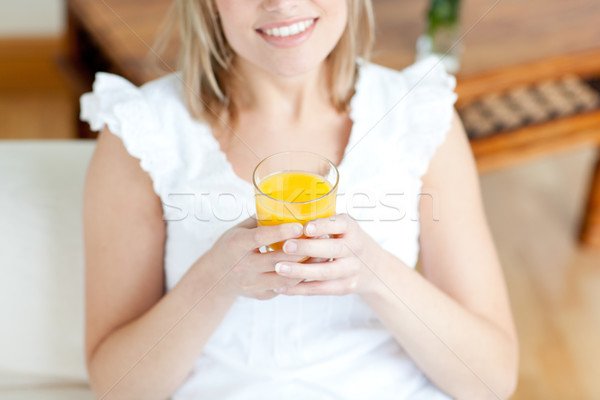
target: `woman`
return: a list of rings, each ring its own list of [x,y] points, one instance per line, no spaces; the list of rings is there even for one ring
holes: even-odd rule
[[[102,132],[88,174],[85,196],[86,290],[86,335],[88,368],[93,391],[103,399],[197,399],[301,398],[306,399],[387,399],[508,398],[515,388],[518,355],[517,341],[498,258],[485,220],[473,158],[459,120],[453,111],[454,81],[434,58],[422,61],[400,72],[367,63],[373,35],[370,0],[179,0],[182,34],[182,74],[173,74],[138,88],[114,75],[98,74],[93,93],[82,97],[82,118]],[[306,150],[322,154],[339,167],[340,179],[337,216],[308,223],[260,227],[249,216],[253,202],[252,170],[263,157],[285,150]],[[285,240],[284,250],[261,254],[260,246]],[[413,271],[420,253],[423,275]],[[297,263],[309,255],[311,263]]]

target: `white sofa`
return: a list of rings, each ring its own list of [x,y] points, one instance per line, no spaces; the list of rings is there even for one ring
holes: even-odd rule
[[[82,240],[81,202],[85,173],[95,145],[93,141],[0,141],[0,400],[14,400],[93,399],[87,380],[83,352],[84,270]]]

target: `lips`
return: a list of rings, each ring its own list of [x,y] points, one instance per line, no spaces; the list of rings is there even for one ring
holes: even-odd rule
[[[318,18],[312,17],[301,17],[285,21],[277,22],[270,23],[263,25],[256,29],[257,31],[264,32],[267,30],[277,28],[288,27],[292,25],[297,23],[311,21],[314,23]]]
[[[314,19],[308,19],[310,20],[305,20],[288,25],[266,29],[262,30],[262,32],[270,36],[281,37],[286,37],[295,35],[299,34],[303,32],[307,29],[314,23]]]
[[[299,45],[309,38],[319,18],[298,18],[300,19],[290,20],[283,22],[267,24],[255,30],[266,42],[276,47],[283,48],[293,47]]]

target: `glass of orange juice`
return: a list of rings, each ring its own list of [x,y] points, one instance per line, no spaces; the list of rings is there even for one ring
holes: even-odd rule
[[[328,217],[335,214],[337,190],[339,178],[339,174],[335,165],[326,158],[315,153],[300,151],[289,151],[272,155],[266,158],[257,165],[253,174],[257,214],[257,225],[261,226],[295,222],[303,224],[314,219]],[[266,248],[271,251],[281,249],[284,242],[276,242]]]

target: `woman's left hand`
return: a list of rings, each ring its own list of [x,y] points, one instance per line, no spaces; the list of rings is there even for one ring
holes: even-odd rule
[[[276,266],[276,272],[283,277],[311,280],[307,282],[302,282],[292,287],[277,289],[277,293],[288,295],[344,295],[352,293],[366,293],[372,290],[377,279],[376,270],[382,249],[368,234],[361,229],[357,222],[346,214],[338,214],[333,216],[314,220],[305,224],[304,233],[307,239],[291,239],[284,242],[283,249],[286,254],[302,255],[316,259],[333,259],[332,261],[309,263],[280,262]],[[330,238],[319,238],[328,234]]]

